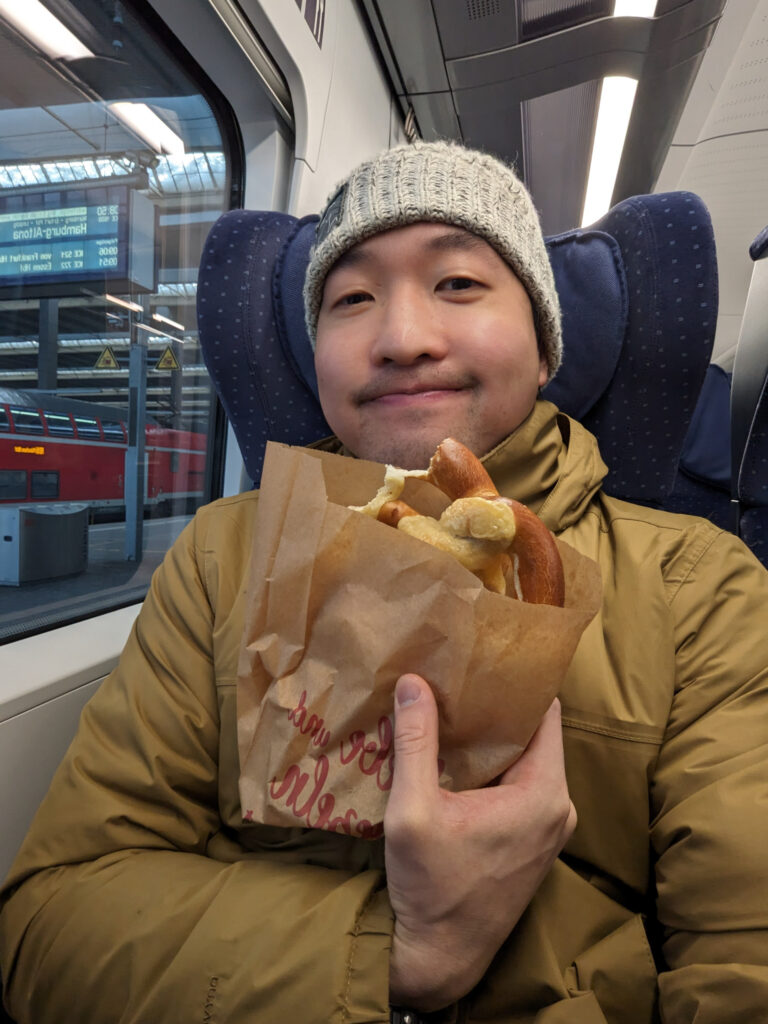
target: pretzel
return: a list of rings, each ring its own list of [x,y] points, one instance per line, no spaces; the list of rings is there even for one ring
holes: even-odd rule
[[[447,438],[438,447],[426,471],[409,471],[387,466],[384,484],[371,502],[356,509],[453,555],[492,591],[532,603],[562,606],[564,602],[564,577],[561,559],[553,536],[537,516],[520,502],[500,496],[485,468],[471,451],[455,439]],[[452,501],[438,520],[422,515],[399,499],[408,476],[428,480]]]

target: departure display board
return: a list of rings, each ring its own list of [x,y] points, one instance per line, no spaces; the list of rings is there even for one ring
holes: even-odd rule
[[[93,287],[103,283],[112,288],[152,290],[155,282],[154,207],[146,197],[124,185],[90,186],[85,187],[50,189],[0,196],[0,295],[7,295],[9,290],[30,297],[79,294],[86,285]]]

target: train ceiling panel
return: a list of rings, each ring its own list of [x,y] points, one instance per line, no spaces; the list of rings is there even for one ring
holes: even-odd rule
[[[590,144],[599,95],[599,81],[592,80],[559,92],[549,93],[522,102],[522,149],[525,160],[524,174],[533,195],[545,194],[549,188],[549,200],[542,212],[542,227],[546,235],[557,233],[563,225],[577,225],[580,219],[591,152]],[[550,188],[553,167],[558,169],[560,186],[557,190]]]
[[[613,17],[614,0],[362,0],[404,114],[411,106],[422,138],[455,138],[490,151],[514,163],[532,191],[548,233],[578,225],[583,204],[601,82],[604,76],[626,76],[638,79],[636,98],[612,201],[653,189],[685,102],[726,0],[658,0],[654,18]]]
[[[3,69],[2,86],[0,93],[0,109],[18,109],[30,106],[44,106],[54,103],[75,102],[82,98],[82,92],[64,80],[60,74],[25,44],[5,34],[0,34],[0,65]]]

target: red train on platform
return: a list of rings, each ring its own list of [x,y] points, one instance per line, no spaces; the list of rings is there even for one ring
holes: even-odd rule
[[[32,392],[0,388],[0,504],[71,502],[85,503],[96,513],[124,511],[125,457],[128,445],[127,412],[118,408]],[[145,509],[165,512],[189,510],[204,499],[206,434],[163,427],[148,418],[145,429],[146,452]]]

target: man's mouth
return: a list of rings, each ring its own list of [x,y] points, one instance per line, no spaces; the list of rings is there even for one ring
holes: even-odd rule
[[[431,388],[423,390],[390,392],[379,396],[372,401],[382,405],[411,405],[435,401],[458,394],[464,389],[438,389]]]
[[[362,392],[358,398],[358,404],[363,405],[374,402],[384,404],[405,404],[422,401],[428,401],[451,396],[464,391],[471,387],[469,382],[455,382],[450,383],[436,382],[425,382],[405,385],[394,385],[372,386]]]

